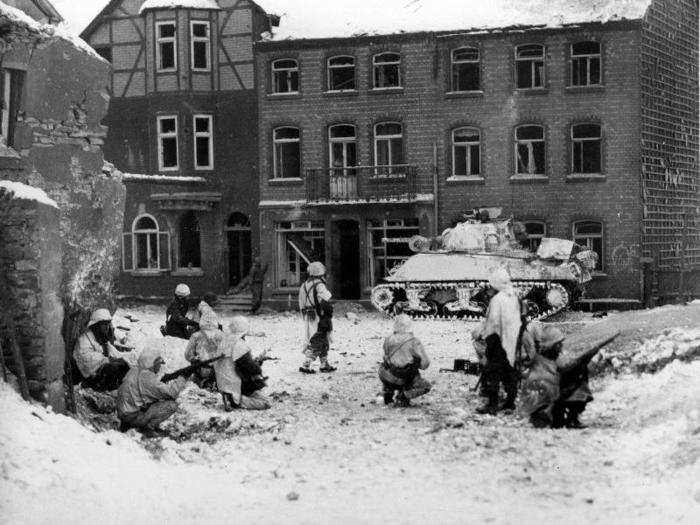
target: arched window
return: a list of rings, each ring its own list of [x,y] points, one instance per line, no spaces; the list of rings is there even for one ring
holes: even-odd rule
[[[451,90],[454,92],[477,91],[480,89],[480,58],[479,49],[475,48],[461,48],[452,51],[451,55],[452,65],[452,81]]]
[[[379,89],[401,87],[401,72],[400,74],[401,59],[400,55],[396,53],[381,53],[383,54],[374,55],[372,59],[373,65],[373,89]]]
[[[452,134],[453,176],[476,176],[480,175],[480,133],[479,129],[471,127],[466,127],[453,130]]]
[[[545,59],[544,46],[537,44],[527,44],[516,47],[515,55],[516,69],[516,87],[519,89],[532,89],[544,87],[545,71]]]
[[[571,171],[575,174],[581,174],[602,173],[602,138],[600,125],[596,124],[576,124],[571,127],[572,161]]]
[[[403,131],[402,124],[395,122],[385,122],[376,124],[374,130],[374,142],[376,171],[377,175],[397,175],[402,174],[405,166]]]
[[[327,65],[328,83],[328,91],[351,91],[356,89],[355,78],[355,58],[351,56],[336,56],[328,59]]]
[[[273,170],[273,178],[301,178],[300,153],[300,132],[298,128],[290,127],[281,127],[273,130],[273,143],[274,147]]]
[[[600,43],[592,41],[586,41],[571,44],[571,86],[596,86],[601,84],[601,52]]]
[[[272,93],[297,93],[299,90],[299,70],[297,60],[291,59],[280,59],[272,62]]]
[[[574,222],[572,228],[572,237],[574,242],[582,247],[590,249],[597,253],[598,257],[597,263],[595,269],[599,271],[603,270],[603,222],[587,220]]]
[[[122,246],[122,267],[125,272],[157,272],[170,269],[169,232],[160,231],[157,220],[151,214],[143,214],[136,217],[132,223],[131,231],[123,233]]]
[[[545,175],[545,144],[544,127],[536,125],[524,125],[516,128],[515,133],[515,161],[517,174],[534,175]]]
[[[188,211],[180,219],[178,231],[179,237],[178,266],[184,269],[201,268],[200,230],[199,221],[193,211]]]

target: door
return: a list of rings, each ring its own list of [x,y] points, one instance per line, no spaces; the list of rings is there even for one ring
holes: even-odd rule
[[[251,265],[251,234],[250,230],[231,230],[227,232],[228,240],[229,266],[229,287],[234,287],[249,273]]]
[[[333,224],[334,253],[332,273],[336,290],[331,290],[339,299],[359,299],[361,294],[360,275],[360,251],[359,222],[354,220],[340,220]]]

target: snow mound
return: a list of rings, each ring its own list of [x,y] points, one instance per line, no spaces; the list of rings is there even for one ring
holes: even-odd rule
[[[42,189],[34,187],[18,182],[3,180],[0,183],[0,195],[5,193],[16,199],[33,200],[52,207],[58,208],[57,203],[46,194]]]

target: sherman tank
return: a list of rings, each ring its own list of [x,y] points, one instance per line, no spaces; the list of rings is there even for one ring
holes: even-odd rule
[[[416,236],[409,239],[409,245],[416,254],[394,267],[383,281],[372,289],[371,301],[375,308],[390,315],[401,312],[417,317],[442,318],[479,318],[484,316],[489,302],[494,293],[488,282],[495,269],[505,267],[520,297],[527,302],[531,318],[545,318],[568,307],[579,297],[597,262],[597,254],[566,239],[543,238],[535,252],[527,248],[529,241],[524,226],[510,219],[498,220],[500,209],[480,209],[434,239]]]

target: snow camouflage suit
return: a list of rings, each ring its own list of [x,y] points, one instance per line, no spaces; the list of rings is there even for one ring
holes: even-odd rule
[[[425,394],[431,390],[431,384],[420,376],[419,369],[425,370],[431,364],[422,344],[411,332],[406,333],[393,333],[386,338],[383,345],[384,353],[384,358],[378,372],[382,383],[385,396],[390,396],[397,390],[401,392],[409,399],[413,399]]]
[[[302,284],[299,291],[298,303],[304,325],[302,353],[305,353],[311,337],[317,330],[317,321],[321,316],[321,303],[330,301],[332,297],[322,278],[315,277],[311,277]]]

